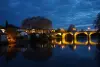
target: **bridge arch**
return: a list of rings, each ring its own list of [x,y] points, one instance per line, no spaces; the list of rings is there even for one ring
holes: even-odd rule
[[[82,34],[83,33],[87,35],[89,34],[86,32],[76,32],[75,34],[77,37],[78,34]]]
[[[88,35],[84,33],[80,33],[76,35],[76,38],[78,42],[86,42],[88,39]]]
[[[70,33],[66,33],[64,37],[65,37],[65,41],[70,42],[74,41],[73,40],[73,33],[69,32]]]
[[[73,38],[72,40],[73,34],[72,32],[66,32],[68,33],[63,33],[62,36],[62,40],[64,44],[72,44],[73,42]],[[69,38],[70,38],[70,39],[69,40]]]
[[[92,32],[90,33],[91,39],[93,38],[97,38],[98,37],[98,33],[94,32]]]
[[[87,36],[88,36],[88,32],[76,32],[74,35],[74,43],[77,44],[85,44],[89,42],[87,41],[83,43],[81,42],[78,42],[77,37],[77,35],[82,34],[86,35]]]
[[[98,39],[98,35],[100,35],[100,34],[94,31],[95,32],[90,32],[89,37],[90,35],[90,43],[92,44],[96,44]]]

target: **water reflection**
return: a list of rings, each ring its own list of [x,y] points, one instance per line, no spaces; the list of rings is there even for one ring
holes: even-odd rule
[[[26,51],[22,53],[24,54],[23,55],[26,59],[33,60],[37,60],[35,61],[39,60],[37,61],[45,60],[49,59],[52,55],[52,49],[50,45],[52,45],[49,43],[52,43],[48,40],[46,39],[37,39],[39,38],[35,39],[33,38],[36,36],[32,35],[31,34],[30,43],[29,45],[28,43],[28,47]]]
[[[98,67],[100,67],[100,32],[98,36],[97,34],[97,39],[98,37],[97,41],[98,43],[96,45],[96,49],[97,47],[96,52],[96,60],[98,64]]]
[[[0,56],[5,58],[5,60],[9,65],[7,66],[13,66],[17,65],[21,66],[26,65],[28,67],[30,66],[30,64],[35,67],[40,67],[39,65],[46,67],[74,67],[72,66],[77,67],[85,67],[83,66],[87,67],[91,66],[92,67],[98,67],[100,60],[100,55],[98,51],[97,53],[95,47],[90,45],[84,46],[79,46],[78,44],[78,46],[74,44],[71,45],[69,44],[70,45],[66,44],[68,45],[62,44],[54,44],[55,39],[53,40],[45,38],[47,37],[41,38],[43,37],[39,38],[36,38],[34,34],[32,34],[30,40],[23,40],[23,38],[19,40],[14,44],[10,44],[7,46],[0,46]],[[59,41],[63,42],[62,41],[60,37],[57,41],[59,42]],[[0,67],[4,67],[4,65],[0,66]],[[18,61],[18,60],[22,62],[21,63],[19,62]],[[15,63],[12,62],[14,61]],[[35,62],[38,61],[40,62]],[[88,51],[89,50],[91,51]],[[10,63],[12,64],[9,64]]]

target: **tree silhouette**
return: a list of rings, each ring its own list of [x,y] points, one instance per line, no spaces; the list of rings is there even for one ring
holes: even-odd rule
[[[75,31],[72,29],[76,29],[75,25],[71,24],[68,29],[67,31]]]
[[[8,26],[8,21],[6,20],[5,25],[6,29]]]
[[[57,32],[61,32],[61,29],[59,28],[55,31]]]
[[[97,31],[100,31],[100,13],[98,13],[95,21],[94,22],[94,27],[99,30]]]
[[[100,17],[100,13],[98,13],[95,21],[94,22],[94,26],[97,30],[97,31],[98,35],[97,34],[98,38],[98,43],[96,45],[97,50],[96,57],[98,65],[99,67],[100,65],[100,33],[99,34],[98,32],[100,32]]]
[[[100,32],[100,17],[100,13],[98,13],[95,21],[94,22],[94,27],[97,29],[98,37],[98,43],[100,43],[100,33],[99,34],[98,32]],[[100,50],[100,46],[98,46],[99,48]]]
[[[4,28],[4,27],[0,25],[0,29]]]

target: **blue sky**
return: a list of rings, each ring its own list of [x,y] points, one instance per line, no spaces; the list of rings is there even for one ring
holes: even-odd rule
[[[47,18],[51,20],[53,24],[53,27],[56,28],[66,28],[70,25],[68,24],[75,24],[77,28],[78,27],[85,28],[92,25],[93,21],[95,18],[98,12],[99,14],[100,10],[100,0],[2,0],[2,2],[0,2],[0,24],[4,24],[4,22],[6,19],[11,23],[15,25],[19,26],[21,25],[21,21],[26,18],[28,17],[37,16],[42,16]]]

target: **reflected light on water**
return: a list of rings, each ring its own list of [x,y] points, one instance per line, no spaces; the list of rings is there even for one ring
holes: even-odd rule
[[[17,41],[13,38],[13,36],[8,34],[7,37],[9,43],[13,43]]]
[[[74,46],[74,50],[76,50],[77,46],[75,44]]]
[[[89,45],[88,48],[89,52],[91,49],[91,47]]]
[[[64,47],[66,46],[61,46],[62,49],[66,48]]]
[[[9,44],[7,51],[10,52],[14,49],[15,45],[16,44]]]
[[[54,40],[52,42],[53,44],[57,44],[61,45],[62,43],[65,44],[70,44],[83,45],[87,45],[88,43],[88,41],[84,42],[81,42],[77,41],[77,39],[74,40],[74,43],[73,41],[71,42],[65,41],[67,40],[63,38],[62,41],[56,42],[58,41]],[[89,43],[94,46],[96,45],[96,42],[92,42],[90,39]]]

